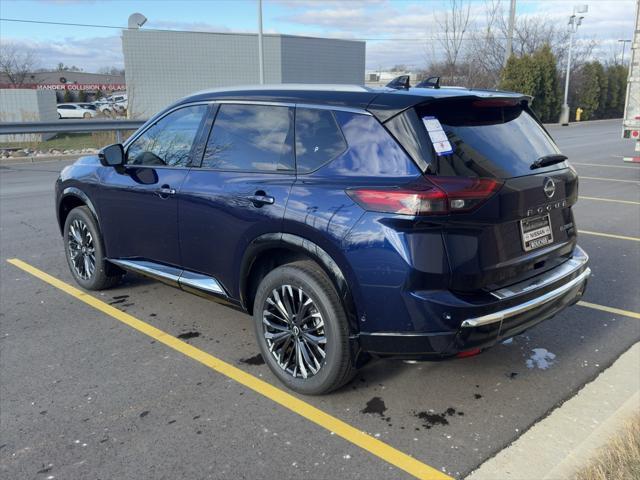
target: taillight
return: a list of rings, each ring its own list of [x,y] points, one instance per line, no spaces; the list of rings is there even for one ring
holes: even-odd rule
[[[476,208],[489,198],[499,189],[502,184],[494,179],[458,177],[438,177],[434,176],[404,187],[398,188],[372,187],[348,189],[346,193],[365,210],[388,213],[411,215],[446,214],[460,212],[467,212]]]

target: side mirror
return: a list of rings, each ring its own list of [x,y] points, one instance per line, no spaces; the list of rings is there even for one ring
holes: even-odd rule
[[[99,159],[103,166],[107,166],[116,167],[124,165],[125,161],[125,156],[124,149],[122,144],[113,144],[103,148],[99,153]]]

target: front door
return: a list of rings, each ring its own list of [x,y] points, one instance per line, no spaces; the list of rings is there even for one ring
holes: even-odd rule
[[[183,267],[215,278],[231,296],[237,298],[238,277],[242,255],[250,242],[261,234],[281,232],[284,213],[291,187],[295,179],[295,167],[293,147],[293,107],[269,105],[223,104],[219,107],[206,147],[201,166],[190,169],[179,195],[180,238]]]
[[[193,105],[180,108],[162,117],[126,146],[126,164],[122,169],[105,168],[101,179],[102,189],[98,201],[98,209],[107,253],[110,258],[139,258],[179,266],[180,260],[177,219],[178,211],[178,194],[188,172],[196,142],[203,127],[207,105]]]

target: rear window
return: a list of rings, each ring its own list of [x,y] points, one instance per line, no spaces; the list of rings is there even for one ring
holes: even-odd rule
[[[531,164],[540,157],[559,153],[559,150],[551,138],[527,110],[520,104],[500,104],[499,100],[467,100],[440,102],[416,109],[419,118],[430,117],[438,118],[452,147],[453,153],[437,156],[430,145],[431,170],[439,175],[473,177],[508,178],[527,175],[561,168],[566,165],[562,163],[531,171]]]

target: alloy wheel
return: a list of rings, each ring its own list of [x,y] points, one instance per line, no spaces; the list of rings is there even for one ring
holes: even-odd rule
[[[323,366],[326,355],[326,344],[325,327],[322,315],[312,299],[302,288],[289,285],[283,285],[272,291],[265,301],[262,320],[264,337],[268,348],[280,368],[295,378],[308,378],[317,374]]]
[[[79,219],[75,219],[69,226],[68,236],[68,245],[69,253],[72,265],[75,272],[79,277],[85,280],[90,279],[94,274],[96,265],[95,246],[93,237],[86,223]]]

